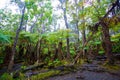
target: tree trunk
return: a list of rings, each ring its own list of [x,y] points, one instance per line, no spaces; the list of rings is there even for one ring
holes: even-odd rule
[[[37,63],[41,62],[40,61],[40,55],[41,47],[41,43],[42,39],[41,39],[39,40],[38,40],[36,48],[37,48]]]
[[[112,54],[112,46],[109,33],[109,27],[107,26],[108,25],[103,22],[101,23],[102,27],[102,31],[103,35],[102,35],[104,47],[103,47],[107,56],[107,60],[109,64],[114,64],[114,62]]]
[[[79,15],[79,6],[78,8],[79,1],[75,0],[73,1],[75,1],[76,9],[76,17],[77,15],[76,20],[76,29],[78,30],[76,30],[78,38],[77,41],[77,43],[78,45],[80,40],[79,39],[79,24],[78,26],[79,18],[78,20],[79,16],[78,13]]]
[[[60,60],[65,59],[62,49],[62,42],[59,42],[58,47],[58,59]]]
[[[59,1],[61,4],[61,8],[63,12],[64,16],[62,17],[64,17],[64,21],[65,23],[66,29],[70,29],[69,28],[67,20],[66,11],[67,0],[62,1],[60,0]],[[67,49],[67,59],[70,59],[70,54],[69,41],[69,37],[66,37]],[[65,9],[63,6],[64,2],[65,4]]]
[[[83,27],[82,32],[82,40],[83,46],[84,46],[86,42],[86,38],[85,27],[85,17],[83,16],[83,21],[82,26],[83,24],[82,29]],[[83,58],[85,58],[86,53],[86,49],[83,49]],[[82,15],[85,15],[84,14],[84,5],[82,5]]]
[[[67,59],[70,59],[70,54],[69,41],[69,37],[66,38],[67,46]],[[64,19],[65,23],[67,29],[69,29],[67,21],[66,10],[66,8],[63,8],[64,15]]]
[[[10,72],[11,71],[14,64],[14,58],[16,50],[17,41],[18,41],[19,34],[21,30],[24,19],[25,7],[25,5],[22,11],[22,15],[20,25],[16,32],[16,34],[13,46],[12,50],[12,54],[8,67],[8,71]]]
[[[86,38],[85,29],[83,29],[82,32],[82,42],[83,46],[84,46],[86,42]],[[86,54],[86,50],[84,49],[83,49],[83,56],[84,58]]]
[[[76,23],[77,29],[77,34],[78,38],[77,41],[79,44],[80,39],[79,38],[79,30],[78,21],[78,19]]]
[[[27,30],[27,26],[28,20],[26,20],[25,24],[26,22],[25,28],[24,29],[26,33]]]
[[[88,38],[82,47],[82,49],[85,48],[85,47],[92,38],[94,36],[92,35],[96,33],[94,32],[92,32],[92,33]],[[80,51],[76,56],[74,60],[73,64],[75,64],[81,55],[82,53],[82,51]]]

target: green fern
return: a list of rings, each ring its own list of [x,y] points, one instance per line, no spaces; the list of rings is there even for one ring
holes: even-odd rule
[[[5,35],[1,33],[0,34],[0,43],[10,43],[10,36],[9,35]]]

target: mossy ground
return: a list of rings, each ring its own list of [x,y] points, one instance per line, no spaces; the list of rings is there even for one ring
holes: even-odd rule
[[[41,73],[37,75],[31,77],[30,80],[43,80],[49,77],[54,76],[59,74],[61,72],[58,70],[54,70],[56,71],[52,70],[44,73]]]
[[[103,67],[105,68],[107,72],[116,74],[120,74],[120,65],[114,65],[104,64]]]
[[[115,71],[120,70],[120,66],[118,65],[104,65],[102,66],[109,70],[117,70]]]

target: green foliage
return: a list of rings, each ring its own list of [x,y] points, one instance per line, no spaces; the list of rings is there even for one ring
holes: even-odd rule
[[[96,45],[100,45],[101,43],[101,41],[95,41],[94,44]]]
[[[99,51],[98,54],[100,55],[102,55],[106,52],[104,51]]]
[[[56,59],[53,61],[49,60],[48,65],[48,67],[51,66],[57,67],[58,66],[68,65],[69,64],[66,60],[62,60]]]
[[[25,80],[26,78],[25,79],[25,74],[20,72],[19,78],[16,78],[16,80]]]
[[[120,40],[120,33],[114,35],[110,38],[114,41],[115,38],[115,41],[118,41],[119,38]]]
[[[57,59],[53,61],[54,66],[60,66],[62,64],[60,60]]]
[[[49,60],[48,63],[48,67],[51,66],[55,66],[53,67],[63,65],[61,61],[59,59],[55,59],[54,61]]]
[[[41,50],[45,53],[43,54],[48,54],[48,48],[44,48]]]
[[[62,40],[66,40],[66,38],[67,36],[72,37],[75,35],[69,32],[71,31],[67,29],[65,30],[59,30],[55,32],[48,33],[44,34],[41,35],[42,39],[45,39],[48,43],[49,44],[53,45],[51,44],[57,44],[62,41],[65,42]]]
[[[4,57],[0,57],[0,64],[3,63]]]
[[[118,42],[120,40],[117,38],[112,38],[111,41],[114,42]]]
[[[88,50],[89,48],[90,47],[86,46],[85,45],[84,50]]]
[[[70,52],[71,56],[75,56],[76,54],[75,50],[72,48],[71,47]]]
[[[0,80],[13,80],[12,76],[7,73],[4,73],[0,78]]]
[[[10,43],[10,36],[8,35],[6,35],[2,33],[0,33],[0,43]]]
[[[120,42],[118,41],[116,42],[114,42],[112,46],[112,52],[115,53],[120,53]]]
[[[31,33],[22,31],[20,34],[20,37],[19,38],[21,42],[25,42],[36,43],[38,41],[39,37],[39,35],[35,33]]]
[[[20,66],[22,67],[20,68],[24,70],[26,67],[27,66]]]
[[[17,27],[18,29],[19,19],[20,15],[16,14],[12,14],[12,11],[9,9],[0,9],[0,13],[1,19],[0,24],[1,30],[14,31],[16,31]]]
[[[112,44],[112,52],[115,53],[119,53],[120,51],[120,34],[119,33],[115,35],[114,34],[111,38]]]

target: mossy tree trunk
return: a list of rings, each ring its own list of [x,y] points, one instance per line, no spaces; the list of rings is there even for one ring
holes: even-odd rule
[[[41,62],[40,61],[40,58],[41,46],[42,39],[38,40],[37,44],[36,48],[37,46],[37,53],[36,51],[37,55],[37,63]]]
[[[102,35],[104,47],[103,47],[107,56],[107,60],[109,64],[114,64],[113,56],[112,51],[112,44],[110,38],[109,32],[109,28],[107,24],[103,22],[101,23],[102,27]]]
[[[63,60],[61,59],[65,59],[62,49],[62,42],[59,42],[58,47],[58,59]]]

